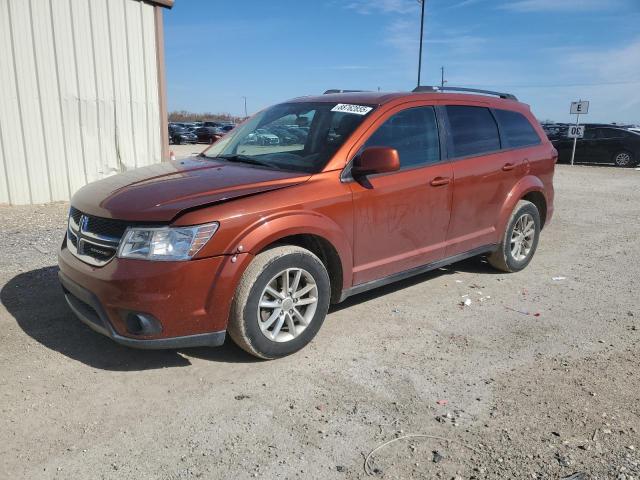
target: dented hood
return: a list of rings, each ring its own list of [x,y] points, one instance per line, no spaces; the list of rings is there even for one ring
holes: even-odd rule
[[[71,204],[80,211],[90,215],[121,220],[167,222],[173,219],[183,210],[286,187],[306,181],[311,175],[250,166],[244,164],[213,160],[200,157],[193,157],[188,159],[166,162],[134,170],[103,179],[83,187],[73,196]]]

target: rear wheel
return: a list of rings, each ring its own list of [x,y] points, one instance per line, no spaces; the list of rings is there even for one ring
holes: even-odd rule
[[[634,161],[633,156],[630,152],[626,151],[620,151],[613,155],[613,160],[616,166],[621,167],[629,167],[634,165]]]
[[[541,228],[540,215],[536,206],[528,201],[520,200],[514,209],[507,225],[506,230],[498,249],[488,257],[489,263],[496,269],[507,272],[516,272],[525,268],[530,262],[536,250]]]
[[[258,254],[244,273],[234,297],[228,328],[228,333],[236,344],[252,355],[265,359],[273,359],[282,357],[298,351],[310,342],[320,329],[328,310],[330,295],[330,280],[326,269],[318,257],[308,250],[295,246],[279,246]]]

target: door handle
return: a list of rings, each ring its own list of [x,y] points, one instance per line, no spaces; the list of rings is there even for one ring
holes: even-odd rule
[[[448,177],[438,177],[440,176],[436,177],[430,182],[431,186],[442,186],[446,185],[450,183],[450,178]]]
[[[515,165],[511,163],[506,163],[502,168],[503,171],[509,171],[514,169],[515,167]]]

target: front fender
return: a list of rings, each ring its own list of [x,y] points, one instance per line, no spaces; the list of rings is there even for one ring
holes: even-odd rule
[[[336,251],[340,259],[343,275],[343,288],[349,287],[352,274],[353,263],[351,246],[347,239],[348,237],[338,224],[328,217],[312,211],[282,211],[261,219],[239,233],[227,247],[227,253],[232,254],[239,251],[246,252],[255,255],[269,245],[277,242],[286,237],[294,235],[312,235],[320,237],[329,242]]]

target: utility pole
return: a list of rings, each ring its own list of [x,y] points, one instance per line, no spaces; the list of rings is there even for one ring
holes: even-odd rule
[[[247,108],[247,97],[245,96],[240,97],[244,99],[244,110],[245,118],[248,117]]]
[[[441,66],[441,88],[443,88],[445,83],[444,76],[444,68],[445,67]]]
[[[421,4],[421,18],[420,35],[419,52],[418,73],[418,77],[417,86],[420,86],[421,80],[421,72],[422,58],[423,40],[424,22],[425,6],[426,0],[418,0]]]

